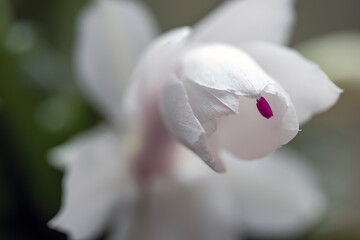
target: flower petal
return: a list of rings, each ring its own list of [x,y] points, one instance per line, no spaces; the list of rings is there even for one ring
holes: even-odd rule
[[[291,150],[280,150],[264,159],[252,162],[238,161],[228,155],[223,156],[229,171],[223,174],[217,174],[211,171],[203,164],[197,160],[197,156],[185,150],[184,158],[179,159],[176,178],[161,185],[157,192],[153,192],[149,206],[147,228],[146,236],[151,236],[150,239],[238,239],[255,237],[261,239],[265,238],[282,239],[297,237],[316,224],[325,213],[327,202],[315,178],[315,174],[304,161],[308,161]]]
[[[298,236],[318,222],[325,213],[327,202],[316,180],[314,173],[306,163],[307,160],[297,153],[288,149],[278,151],[264,159],[253,162],[238,161],[230,156],[225,156],[226,166],[229,170],[226,174],[221,175],[223,188],[228,187],[229,195],[228,197],[234,199],[234,213],[237,214],[238,223],[246,226],[250,234],[261,239],[265,237],[269,237],[273,239],[280,239]]]
[[[226,45],[212,44],[211,45],[199,46],[191,49],[181,57],[178,76],[173,76],[163,89],[162,112],[165,124],[170,132],[181,142],[196,153],[210,166],[218,171],[222,170],[221,162],[218,158],[218,151],[223,148],[227,149],[240,158],[252,159],[264,157],[292,139],[298,133],[298,124],[295,111],[286,93],[267,75],[261,69],[249,56],[238,49]],[[269,101],[274,113],[274,117],[270,119],[264,118],[256,107],[256,98],[260,99],[262,95]]]
[[[232,1],[227,1],[212,13],[199,22],[194,28],[194,40],[199,41],[212,41],[223,42],[236,45],[244,41],[260,40],[273,42],[281,44],[285,44],[288,42],[294,20],[295,13],[293,8],[294,0],[234,0]]]
[[[273,81],[257,64],[249,55],[237,48],[229,45],[221,44],[206,44],[191,48],[182,55],[179,61],[179,77],[185,81],[191,81],[201,86],[211,89],[233,93],[239,96],[245,96],[254,98],[258,97],[260,92],[269,84],[273,82]]]
[[[310,119],[314,114],[322,112],[334,105],[338,99],[339,95],[342,91],[334,84],[328,78],[317,65],[305,59],[295,51],[287,48],[269,43],[254,43],[242,46],[242,49],[252,56],[262,68],[280,84],[290,96],[295,108],[300,123],[304,123]]]
[[[173,75],[165,84],[162,92],[161,101],[161,111],[165,125],[174,136],[186,146],[195,152],[212,168],[216,171],[222,171],[222,167],[221,163],[216,164],[206,145],[205,131],[198,120],[194,115],[190,106],[184,86],[182,82]]]
[[[114,1],[105,0],[101,1],[96,1],[85,8],[78,21],[78,34],[75,47],[76,52],[75,56],[80,83],[88,97],[98,109],[102,113],[108,117],[112,117],[118,120],[117,117],[121,115],[122,110],[119,104],[130,80],[130,76],[141,52],[154,37],[157,32],[157,27],[150,13],[146,7],[139,2],[135,1]]]
[[[232,230],[233,222],[228,218],[230,210],[226,201],[229,198],[225,198],[221,188],[217,188],[205,181],[191,181],[185,182],[171,180],[154,191],[150,199],[147,214],[147,221],[144,235],[146,239],[157,240],[181,240],[186,239],[195,240],[233,240],[238,239],[236,234]]]
[[[72,239],[94,239],[100,235],[114,214],[114,210],[118,210],[127,207],[127,202],[134,198],[135,190],[133,184],[129,176],[129,168],[126,164],[127,162],[122,159],[123,153],[119,148],[121,141],[109,129],[104,126],[100,126],[92,131],[82,135],[64,145],[53,150],[52,157],[56,160],[66,164],[65,169],[65,176],[63,182],[63,201],[62,206],[59,212],[49,223],[51,227],[68,233]]]
[[[189,36],[190,36],[193,30],[189,27],[182,27],[170,31],[162,35],[155,40],[151,44],[142,55],[141,60],[134,71],[132,83],[125,97],[124,105],[127,110],[128,115],[136,114],[146,103],[149,98],[155,98],[163,83],[169,77],[169,73],[173,71],[176,58],[181,50],[187,44]]]
[[[273,152],[278,148],[287,143],[297,135],[299,126],[294,107],[286,95],[276,87],[268,85],[261,94],[269,103],[274,114],[272,118],[268,119],[262,116],[259,112],[253,99],[239,98],[239,105],[238,114],[225,117],[219,119],[216,130],[209,140],[209,144],[217,148],[227,150],[238,158],[247,159],[254,159],[261,158]]]

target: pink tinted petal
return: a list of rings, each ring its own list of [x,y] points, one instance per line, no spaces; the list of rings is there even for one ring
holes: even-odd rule
[[[137,180],[143,187],[147,187],[153,178],[159,175],[167,175],[172,167],[172,163],[174,160],[174,148],[175,142],[173,138],[166,129],[160,114],[158,97],[154,96],[150,98],[144,107],[141,125],[141,140],[142,140],[140,149],[134,157],[134,174]]]

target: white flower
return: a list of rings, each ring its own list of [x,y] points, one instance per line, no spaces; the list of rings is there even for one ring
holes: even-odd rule
[[[53,154],[56,164],[65,168],[63,205],[58,215],[50,222],[50,226],[69,233],[74,239],[94,239],[104,230],[111,230],[110,239],[236,239],[247,234],[280,236],[295,234],[315,222],[323,211],[324,200],[309,176],[309,170],[300,164],[288,162],[289,155],[276,154],[260,163],[234,163],[233,157],[247,159],[262,158],[289,141],[298,133],[299,123],[307,121],[313,114],[326,110],[336,102],[340,91],[318,67],[288,48],[276,45],[287,41],[293,20],[293,0],[257,0],[229,1],[192,28],[186,27],[169,31],[149,44],[157,32],[151,15],[137,1],[121,1],[99,0],[86,8],[79,20],[76,59],[81,84],[89,98],[112,126],[103,125],[55,150]],[[193,151],[213,169],[219,172],[226,170],[221,160],[225,161],[229,171],[220,176],[203,166],[196,156],[181,157],[176,139]],[[192,160],[189,166],[185,160]]]
[[[237,157],[245,159],[252,159],[264,157],[292,139],[298,132],[300,123],[307,121],[313,114],[326,110],[336,102],[340,91],[316,65],[308,61],[292,50],[275,44],[284,41],[289,30],[293,1],[287,0],[249,0],[245,1],[230,1],[192,29],[187,27],[174,30],[160,37],[148,47],[147,52],[143,55],[134,75],[134,84],[126,102],[143,107],[140,112],[149,107],[146,103],[154,101],[159,102],[163,121],[168,129],[179,141],[199,155],[210,167],[219,172],[224,171],[219,155],[219,151],[225,149]]]

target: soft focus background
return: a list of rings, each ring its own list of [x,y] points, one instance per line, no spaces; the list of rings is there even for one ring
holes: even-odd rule
[[[87,0],[0,0],[0,159],[0,239],[66,239],[65,235],[48,229],[45,224],[58,210],[60,203],[62,173],[48,165],[47,156],[49,149],[65,141],[75,134],[95,125],[101,119],[85,101],[76,84],[72,66],[72,48],[75,18],[78,12]],[[309,158],[310,163],[318,173],[323,188],[330,200],[330,208],[323,221],[303,238],[316,240],[329,239],[339,240],[360,239],[360,0],[297,0],[298,22],[291,45],[303,53],[306,57],[318,62],[336,83],[345,90],[336,106],[324,114],[315,117],[290,144]],[[144,0],[155,13],[163,30],[184,25],[191,25],[223,1],[220,0]]]

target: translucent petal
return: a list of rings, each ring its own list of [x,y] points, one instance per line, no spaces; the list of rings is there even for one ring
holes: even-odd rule
[[[252,56],[262,68],[282,86],[289,95],[295,107],[300,123],[303,123],[307,121],[315,114],[325,111],[335,104],[338,99],[341,92],[342,92],[326,75],[316,64],[307,60],[295,51],[284,47],[269,43],[253,43],[242,46],[242,49]]]
[[[226,166],[229,171],[221,177],[224,182],[218,184],[228,187],[229,195],[234,201],[234,212],[238,223],[247,227],[246,229],[250,235],[261,239],[267,237],[274,239],[280,239],[296,237],[313,227],[324,216],[327,205],[327,200],[323,194],[315,175],[310,166],[305,163],[309,160],[288,148],[285,150],[280,150],[269,156],[264,159],[252,162],[238,161],[230,156],[225,156]]]
[[[198,181],[184,182],[171,180],[153,192],[149,200],[147,221],[143,239],[160,240],[181,240],[185,239],[202,240],[233,240],[238,239],[233,231],[233,222],[229,221],[228,215],[230,210],[226,201],[226,196],[222,193],[222,189],[205,181]]]
[[[256,161],[239,161],[230,155],[222,154],[228,170],[225,174],[216,174],[199,161],[195,155],[185,151],[184,157],[180,160],[178,165],[176,179],[166,183],[167,188],[161,188],[152,199],[151,206],[151,229],[153,235],[161,233],[167,236],[180,236],[179,239],[193,239],[186,234],[194,234],[194,239],[212,239],[211,235],[222,239],[263,238],[279,239],[296,238],[308,230],[324,216],[327,205],[327,201],[317,181],[315,174],[302,156],[288,149],[279,151],[263,159]]]
[[[52,156],[58,162],[65,163],[65,175],[63,181],[63,201],[62,206],[59,212],[49,223],[51,227],[68,233],[72,239],[94,239],[101,234],[110,220],[114,217],[115,213],[126,207],[129,202],[134,198],[135,190],[134,183],[130,180],[129,171],[129,167],[123,157],[120,140],[106,126],[101,126],[77,137],[64,145],[57,148],[52,152]]]
[[[194,35],[193,39],[196,41],[209,41],[222,42],[236,45],[244,41],[260,40],[273,42],[281,44],[285,44],[288,42],[295,16],[293,6],[295,1],[291,0],[234,0],[227,1],[208,16],[207,16],[194,27]]]
[[[216,171],[222,171],[222,166],[219,162],[218,166],[207,148],[205,137],[205,131],[196,117],[194,116],[187,98],[187,94],[181,81],[174,76],[165,83],[162,93],[161,100],[161,111],[165,125],[174,136],[186,146],[195,152],[212,168]]]
[[[218,121],[217,128],[213,135],[210,137],[209,142],[214,148],[227,150],[238,158],[247,159],[255,159],[264,157],[277,149],[287,143],[297,135],[299,125],[294,107],[286,96],[276,87],[268,85],[261,94],[269,103],[272,109],[274,116],[269,119],[262,116],[257,109],[255,100],[242,97],[239,100],[239,105],[238,114],[220,118]]]
[[[138,64],[134,72],[132,79],[132,83],[125,97],[124,105],[128,115],[137,114],[139,111],[145,105],[149,98],[153,99],[157,94],[164,81],[166,81],[170,74],[176,70],[175,64],[178,56],[182,49],[187,45],[189,36],[191,35],[192,29],[188,27],[182,27],[170,31],[160,36],[154,41],[151,44],[142,55],[141,60]]]
[[[179,61],[179,72],[168,81],[162,91],[162,112],[165,124],[169,130],[177,139],[196,153],[210,166],[218,171],[224,171],[218,156],[218,151],[223,148],[227,149],[238,157],[252,159],[263,157],[272,152],[282,145],[290,141],[298,133],[298,124],[295,111],[286,93],[267,75],[261,69],[248,55],[237,49],[229,46],[216,44],[195,47],[182,55]],[[274,113],[274,117],[270,119],[264,118],[256,107],[256,98],[263,96],[269,101]]]
[[[100,1],[95,1],[85,8],[79,18],[77,29],[77,38],[75,44],[75,59],[80,83],[88,97],[103,115],[104,113],[108,117],[113,117],[115,122],[122,113],[120,102],[130,80],[130,76],[137,61],[140,55],[144,49],[156,35],[157,31],[157,27],[147,8],[138,1],[117,1],[104,0]]]

